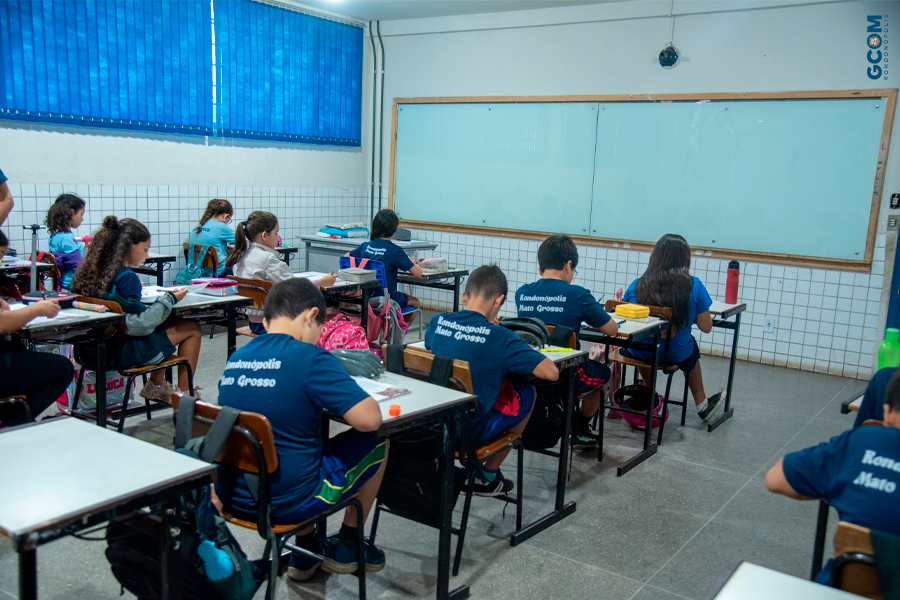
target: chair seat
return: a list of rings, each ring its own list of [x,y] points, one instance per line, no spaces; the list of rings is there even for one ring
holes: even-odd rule
[[[250,337],[255,337],[259,335],[253,332],[252,332],[249,326],[246,326],[235,329],[236,335],[240,335]]]
[[[276,535],[280,535],[304,528],[305,526],[314,522],[317,517],[312,517],[310,519],[294,523],[282,524],[273,524],[272,529]],[[257,522],[241,519],[225,511],[221,511],[221,515],[227,522],[240,527],[253,530],[257,530]],[[347,497],[341,501],[345,502],[354,498],[358,499],[359,493]]]
[[[414,307],[409,306],[401,308],[401,314],[407,314],[413,312],[418,311],[421,309],[418,307]]]
[[[621,353],[619,348],[616,348],[609,353],[609,358],[610,362],[621,364],[634,367],[650,367],[649,363],[629,356]],[[678,370],[678,365],[673,363],[668,364],[659,364],[658,369],[668,373]]]
[[[165,367],[175,366],[175,365],[188,363],[188,358],[174,355],[162,362],[157,364],[131,368],[122,370],[121,373],[126,376],[135,375],[139,375],[143,373],[150,372]]]
[[[511,444],[521,438],[521,434],[512,432],[507,430],[487,440],[480,446],[476,450],[476,456],[478,461],[482,461],[494,454],[506,448]],[[459,452],[456,452],[456,458],[459,459]]]

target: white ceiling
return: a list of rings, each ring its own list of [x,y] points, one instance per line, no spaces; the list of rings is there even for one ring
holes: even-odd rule
[[[410,19],[458,15],[539,9],[605,3],[619,0],[299,0],[299,2],[312,8],[316,8],[366,21]]]

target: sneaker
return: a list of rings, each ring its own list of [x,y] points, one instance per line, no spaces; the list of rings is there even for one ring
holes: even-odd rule
[[[697,413],[704,422],[708,422],[721,407],[723,406],[726,399],[726,391],[722,389],[719,393],[715,394],[707,399],[707,408],[704,410]]]
[[[159,400],[169,402],[171,396],[180,391],[167,381],[163,380],[161,384],[157,384],[150,379],[144,386],[139,395],[148,400]]]
[[[489,482],[478,476],[474,486],[473,495],[478,496],[491,497],[502,496],[511,492],[514,488],[514,483],[503,476],[499,469],[493,482]],[[466,495],[469,484],[468,478],[464,482],[461,494]]]
[[[570,443],[573,450],[581,450],[597,446],[599,444],[599,440],[598,436],[588,430],[570,434]]]
[[[292,552],[287,575],[291,580],[301,582],[307,581],[316,571],[322,564],[323,560],[296,552]],[[318,540],[317,548],[310,548],[310,550],[319,554],[323,554],[322,540]]]
[[[356,546],[349,546],[339,539],[336,534],[323,540],[324,553],[325,557],[321,568],[327,572],[337,574],[351,574],[356,572],[358,567]],[[384,553],[375,546],[370,540],[365,539],[365,572],[370,573],[378,572],[383,569],[386,561]]]

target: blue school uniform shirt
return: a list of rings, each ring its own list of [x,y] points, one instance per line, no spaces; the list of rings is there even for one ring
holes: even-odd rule
[[[900,429],[894,427],[868,426],[849,430],[825,443],[786,455],[783,462],[784,473],[788,482],[795,491],[807,497],[825,499],[837,510],[840,520],[900,536],[900,521],[897,517],[900,507]]]
[[[689,310],[688,327],[683,329],[677,329],[674,337],[667,341],[670,345],[668,355],[668,363],[678,363],[688,358],[693,350],[693,343],[690,325],[694,323],[698,315],[708,311],[713,303],[705,287],[697,277],[692,277],[692,286]],[[636,303],[635,286],[639,279],[635,279],[629,286],[623,296],[625,302]],[[631,349],[630,354],[642,360],[651,360],[651,353]],[[660,344],[659,355],[661,362],[665,355],[666,341]]]
[[[479,440],[500,391],[502,379],[509,373],[530,374],[545,357],[525,343],[507,328],[490,323],[484,315],[475,311],[465,310],[459,312],[438,314],[433,317],[425,336],[425,345],[433,354],[446,356],[469,362],[474,394],[479,398],[473,421],[473,433]]]
[[[79,242],[74,239],[74,235],[71,231],[65,232],[58,231],[51,235],[49,241],[49,251],[53,254],[68,254],[74,252],[79,252],[83,257],[85,249],[84,242]],[[60,283],[61,288],[68,289],[75,274],[75,269],[62,272]]]
[[[192,227],[188,240],[190,253],[194,244],[214,246],[218,258],[219,266],[216,272],[216,276],[221,276],[226,268],[225,262],[228,252],[227,244],[234,243],[235,236],[234,231],[226,224],[209,218],[201,227],[199,235],[196,231],[196,226]]]
[[[358,247],[350,252],[350,256],[383,262],[385,268],[388,292],[392,294],[397,291],[397,270],[408,271],[415,265],[404,251],[390,240],[376,239],[368,242],[364,242]]]
[[[298,341],[286,334],[268,334],[254,339],[230,356],[219,384],[218,404],[261,414],[267,417],[272,427],[280,465],[271,476],[272,506],[274,514],[287,512],[311,499],[321,486],[324,478],[321,421],[323,408],[340,416],[369,396],[350,377],[337,360],[327,351],[314,345]],[[256,507],[243,478],[237,471],[222,467],[216,488],[226,505],[248,512],[256,511]]]
[[[9,180],[8,179],[0,169],[0,184],[4,183]]]
[[[589,290],[562,280],[549,278],[543,278],[533,283],[524,285],[516,291],[516,303],[519,317],[535,317],[550,325],[559,325],[573,329],[577,336],[583,321],[594,327],[601,327],[610,321],[610,317]]]

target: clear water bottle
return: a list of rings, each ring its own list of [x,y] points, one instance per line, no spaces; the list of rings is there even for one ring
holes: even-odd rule
[[[896,367],[900,366],[900,330],[893,328],[887,328],[885,334],[885,339],[879,347],[878,354],[878,369],[889,367]]]

